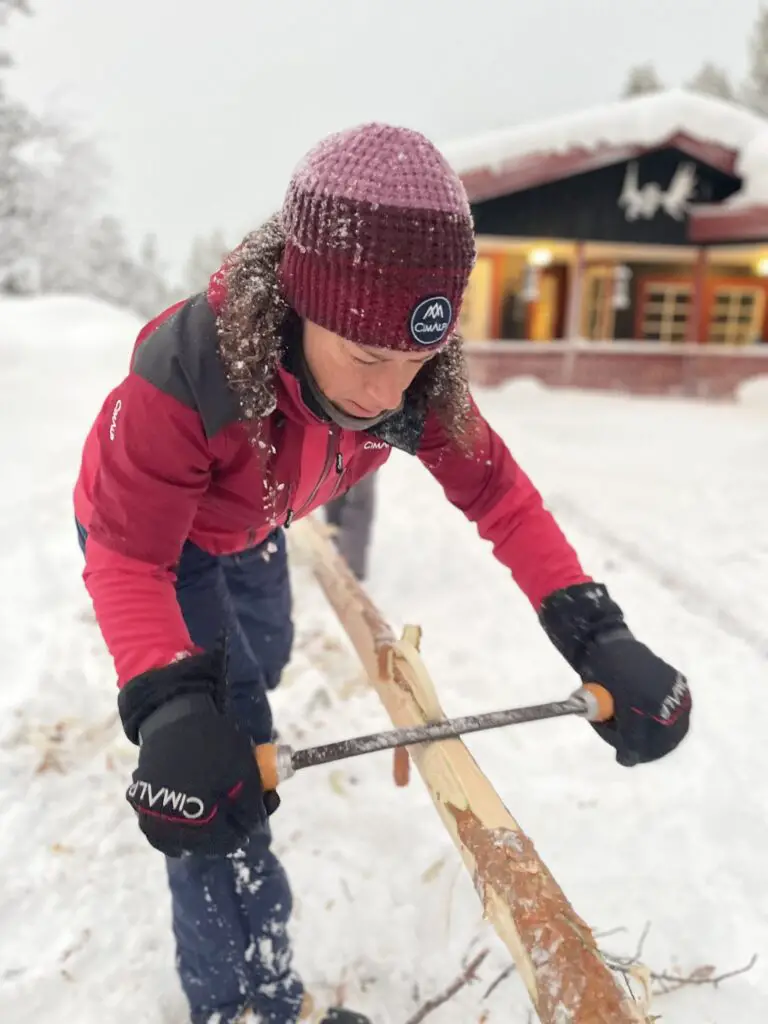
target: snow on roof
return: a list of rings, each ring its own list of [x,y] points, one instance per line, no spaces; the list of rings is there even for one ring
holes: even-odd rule
[[[733,103],[679,89],[673,89],[609,103],[537,123],[499,130],[443,145],[442,150],[457,172],[463,174],[486,168],[497,174],[517,160],[537,154],[564,153],[574,148],[597,149],[601,147],[637,146],[653,148],[678,132],[737,152],[736,173],[744,179],[744,186],[728,204],[768,203],[768,121]]]

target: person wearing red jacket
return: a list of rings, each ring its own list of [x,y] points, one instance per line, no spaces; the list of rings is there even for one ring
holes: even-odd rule
[[[139,333],[128,375],[109,393],[86,441],[73,501],[85,562],[84,579],[118,676],[120,715],[127,737],[138,745],[138,763],[126,796],[149,843],[166,855],[180,978],[194,1023],[235,1024],[252,1011],[259,1020],[286,1024],[306,1017],[309,1002],[293,966],[287,931],[292,892],[271,847],[268,817],[280,803],[275,792],[264,792],[251,750],[273,734],[268,696],[292,651],[291,601],[283,531],[379,469],[394,447],[415,456],[443,487],[447,499],[473,522],[529,600],[543,628],[579,677],[603,684],[614,696],[615,718],[594,730],[627,766],[664,757],[678,745],[688,730],[691,702],[685,678],[634,637],[605,586],[589,578],[529,478],[479,411],[470,394],[456,325],[475,254],[473,222],[464,187],[441,153],[421,134],[389,125],[370,124],[329,136],[310,151],[295,170],[280,212],[243,241],[212,279],[209,288],[162,313]],[[366,1018],[335,1007],[322,1020],[350,1024]]]

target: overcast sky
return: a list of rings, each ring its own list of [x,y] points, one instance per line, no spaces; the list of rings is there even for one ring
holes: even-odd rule
[[[97,138],[113,169],[112,204],[135,239],[148,230],[157,233],[162,253],[175,271],[181,265],[193,236],[221,227],[233,244],[279,205],[292,167],[306,149],[327,132],[369,120],[388,120],[422,130],[439,142],[488,129],[534,120],[616,97],[630,65],[651,59],[669,84],[682,84],[707,57],[721,64],[738,82],[746,70],[746,40],[760,0],[328,0],[32,0],[35,17],[16,20],[8,33],[17,68],[11,80],[17,92],[43,109],[62,112]]]

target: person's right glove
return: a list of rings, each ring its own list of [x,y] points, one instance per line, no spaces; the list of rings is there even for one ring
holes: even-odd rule
[[[150,670],[128,682],[119,693],[118,704],[125,733],[132,742],[140,744],[139,757],[126,798],[137,814],[140,828],[151,845],[168,856],[178,857],[185,853],[224,854],[237,850],[280,804],[276,791],[264,793],[251,742],[238,728],[224,707],[226,659],[222,648],[213,652],[191,655],[164,667]]]
[[[540,613],[542,625],[552,641],[584,682],[598,683],[610,692],[614,702],[614,718],[606,724],[594,724],[595,732],[615,749],[617,763],[627,767],[659,759],[672,752],[685,737],[689,729],[692,701],[686,678],[632,635],[625,623],[621,609],[611,598],[603,584],[585,583],[567,587],[552,594],[543,601]]]

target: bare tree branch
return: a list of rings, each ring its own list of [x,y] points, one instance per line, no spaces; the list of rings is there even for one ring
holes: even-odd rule
[[[679,974],[649,970],[649,978],[658,985],[651,994],[658,996],[667,994],[689,985],[711,985],[716,987],[723,981],[745,973],[752,969],[757,961],[759,955],[753,954],[748,963],[738,968],[715,975],[715,967],[711,965],[703,965],[695,968],[687,974]],[[637,965],[637,961],[629,961],[625,958],[615,958],[608,954],[604,954],[605,960],[610,968],[626,976],[631,976],[633,967]]]
[[[455,996],[458,992],[469,984],[477,980],[476,975],[477,970],[489,954],[489,949],[484,949],[468,963],[461,974],[441,993],[424,1003],[410,1019],[405,1024],[420,1024],[432,1012]]]
[[[656,971],[649,969],[642,964],[644,947],[652,924],[648,921],[642,930],[633,954],[622,956],[601,950],[601,954],[607,966],[612,970],[621,975],[631,994],[635,997],[631,985],[632,981],[641,983],[646,990],[646,997],[656,997],[668,994],[689,985],[711,985],[715,988],[724,981],[745,973],[753,968],[758,958],[757,954],[753,955],[747,964],[732,970],[718,974],[715,967],[711,965],[702,965],[685,974],[672,971]],[[515,972],[515,964],[510,964],[496,977],[483,994],[482,999],[487,1000],[497,987]],[[598,939],[626,931],[622,926],[600,933],[595,933],[595,938]]]
[[[512,962],[502,971],[486,990],[483,996],[483,1000],[488,999],[494,990],[516,970],[516,965]]]

